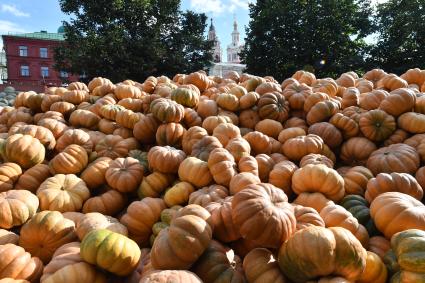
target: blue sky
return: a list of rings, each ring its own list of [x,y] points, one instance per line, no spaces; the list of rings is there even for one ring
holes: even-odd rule
[[[61,12],[58,1],[56,0],[0,0],[0,34],[6,34],[9,32],[31,32],[43,30],[50,32],[56,32],[57,28],[61,25],[61,21],[69,19],[69,17]],[[197,12],[203,12],[209,17],[213,18],[217,33],[222,45],[223,53],[223,58],[226,58],[225,48],[231,41],[231,32],[233,28],[233,18],[236,17],[239,25],[239,30],[241,33],[241,41],[245,36],[245,26],[249,23],[248,7],[248,3],[254,0],[182,0],[182,10],[193,10]],[[0,48],[3,46],[0,41]]]

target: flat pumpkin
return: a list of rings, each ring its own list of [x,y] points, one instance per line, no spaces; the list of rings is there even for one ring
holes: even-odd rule
[[[45,157],[45,148],[39,140],[29,135],[15,134],[9,136],[6,140],[4,147],[4,156],[6,160],[12,162],[16,163],[25,169],[32,167],[37,164],[41,163]]]

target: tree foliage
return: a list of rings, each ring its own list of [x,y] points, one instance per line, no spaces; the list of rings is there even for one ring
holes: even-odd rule
[[[87,78],[98,76],[108,77],[115,81],[130,79],[141,81],[150,75],[172,75],[182,72],[187,73],[206,68],[212,58],[212,43],[206,40],[204,36],[204,31],[206,27],[206,16],[188,11],[184,12],[180,11],[180,0],[60,0],[60,5],[63,12],[72,16],[70,22],[64,22],[66,41],[55,51],[56,69],[78,74],[86,74]]]
[[[374,67],[382,68],[389,72],[400,74],[404,72],[408,69],[417,67],[425,69],[425,0],[389,0],[391,1],[380,3],[377,7],[377,11],[375,19],[377,25],[378,41],[372,48],[369,59],[370,64]]]
[[[320,76],[330,76],[350,70],[359,70],[364,64],[364,57],[367,45],[363,39],[374,30],[370,16],[372,12],[370,0],[257,0],[256,4],[250,4],[250,15],[251,19],[248,27],[245,49],[241,54],[243,62],[247,65],[247,71],[259,75],[272,75],[279,79],[291,76],[296,70],[306,68],[314,71]]]

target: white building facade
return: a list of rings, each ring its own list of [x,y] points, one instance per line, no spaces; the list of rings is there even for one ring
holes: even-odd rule
[[[222,55],[221,44],[216,33],[215,28],[213,24],[213,20],[211,18],[211,22],[208,34],[208,40],[213,41],[213,62],[215,62],[217,63],[222,61]]]
[[[233,30],[231,34],[232,38],[232,41],[230,45],[228,45],[227,50],[227,62],[232,63],[240,64],[241,60],[240,61],[239,53],[243,50],[244,46],[240,44],[240,34],[238,30],[238,25],[236,20],[234,20],[233,26]]]

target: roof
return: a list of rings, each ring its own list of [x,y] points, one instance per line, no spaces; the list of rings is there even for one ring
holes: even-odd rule
[[[63,33],[50,33],[43,31],[39,32],[29,33],[11,33],[5,34],[2,36],[20,37],[24,38],[28,38],[44,40],[54,40],[61,41],[65,40],[65,34]]]

